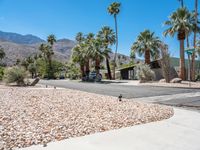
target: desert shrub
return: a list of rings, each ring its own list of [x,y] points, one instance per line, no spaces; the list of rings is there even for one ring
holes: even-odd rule
[[[149,65],[144,64],[140,63],[136,65],[136,77],[143,82],[147,81],[151,81],[155,79],[155,73],[150,69]]]
[[[25,69],[24,69],[21,67],[16,66],[14,67],[10,67],[6,69],[5,70],[3,79],[6,83],[7,84],[13,83],[17,83],[17,85],[25,85],[25,84],[24,80],[26,76],[26,72]]]
[[[0,82],[3,78],[4,72],[4,68],[0,66]]]
[[[161,51],[161,57],[162,55],[161,63],[163,75],[165,79],[165,80],[168,84],[170,81],[170,67],[171,69],[170,60],[170,55],[168,51],[168,46],[166,44],[162,44],[160,47]]]

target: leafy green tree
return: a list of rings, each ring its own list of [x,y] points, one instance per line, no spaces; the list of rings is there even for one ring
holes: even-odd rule
[[[117,16],[120,12],[120,8],[121,4],[117,2],[114,2],[108,7],[107,11],[108,9],[109,14],[114,16],[115,25],[116,39],[116,48],[114,58],[114,63],[116,64],[116,60],[118,48],[118,29],[117,20]],[[115,67],[116,65],[114,65],[113,70],[113,79],[115,79]]]
[[[149,30],[145,30],[145,31],[140,33],[140,34],[137,38],[137,39],[133,44],[131,48],[132,52],[133,52],[132,55],[136,53],[140,54],[138,55],[140,56],[144,55],[145,61],[146,64],[150,64],[151,58],[153,58],[158,57],[160,52],[159,49],[159,45],[161,41],[160,42],[159,38],[154,35],[154,32],[152,32]]]
[[[102,42],[103,46],[104,52],[106,60],[106,63],[108,75],[108,76],[111,81],[112,77],[110,68],[110,64],[109,61],[110,57],[109,55],[111,51],[109,48],[109,46],[111,46],[115,43],[116,39],[115,34],[111,28],[107,26],[106,26],[102,28],[101,31],[100,30],[97,36],[103,43]]]
[[[169,20],[164,23],[166,25],[170,27],[163,33],[165,35],[163,36],[169,35],[173,37],[177,32],[178,41],[179,39],[180,43],[180,77],[183,81],[184,80],[186,79],[185,68],[185,62],[184,45],[184,41],[186,37],[187,33],[189,33],[190,30],[192,26],[191,21],[191,16],[192,16],[190,12],[189,12],[187,8],[183,7],[184,8],[179,8],[174,12],[170,15]]]
[[[37,70],[36,65],[33,63],[31,63],[30,65],[29,63],[28,70],[31,74],[33,80],[34,76],[36,76]]]

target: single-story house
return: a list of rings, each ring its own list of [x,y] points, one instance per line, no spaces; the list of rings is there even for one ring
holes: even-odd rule
[[[130,65],[132,66],[126,67],[119,69],[120,73],[120,78],[123,80],[133,80],[138,78],[136,76],[135,65]],[[150,64],[151,69],[155,72],[156,79],[154,80],[159,80],[163,78],[164,78],[163,75],[161,67],[161,63],[160,60],[156,60],[158,61],[152,61]],[[172,65],[171,70],[171,78],[173,78],[178,77],[179,63],[180,58],[179,60],[179,58],[171,57],[170,59],[171,67]],[[200,73],[200,61],[196,61],[195,65],[196,71]],[[188,70],[188,62],[187,58],[185,62],[186,66],[186,70]]]

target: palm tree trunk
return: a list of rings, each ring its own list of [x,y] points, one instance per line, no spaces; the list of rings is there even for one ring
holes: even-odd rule
[[[108,77],[111,81],[112,77],[110,68],[109,59],[110,58],[106,57],[106,63],[107,69]]]
[[[197,32],[198,18],[198,13],[197,15],[198,11],[198,0],[195,0],[195,24],[194,39],[194,43],[193,44],[194,48],[196,48],[196,44]],[[195,60],[196,56],[195,51],[192,56],[191,69],[191,73],[192,71],[191,77],[192,81],[195,81]]]
[[[96,74],[98,75],[99,74],[100,62],[99,58],[97,56],[96,60],[95,64],[96,62],[95,66]]]
[[[150,51],[151,50],[147,49],[145,51],[145,64],[150,64]]]
[[[80,67],[82,78],[85,76],[84,65],[82,64],[81,63]]]
[[[86,75],[88,76],[90,72],[90,71],[89,58],[86,62]]]
[[[186,42],[187,46],[188,49],[190,46],[189,39],[189,35],[187,35],[186,40],[187,44]]]
[[[184,7],[184,3],[183,0],[179,0],[181,1],[181,7],[183,8]]]
[[[52,67],[52,59],[53,58],[49,57],[49,71],[48,69],[49,78],[52,79],[54,78]]]
[[[115,75],[116,61],[117,54],[118,46],[118,32],[117,21],[117,17],[118,16],[114,15],[115,25],[116,39],[116,48],[114,57],[114,61],[113,74],[113,78],[115,81]]]
[[[183,80],[185,80],[186,79],[185,74],[185,62],[184,47],[184,39],[183,39],[181,40],[180,41],[180,72],[179,77]]]
[[[186,38],[187,48],[191,47],[190,46],[189,39],[189,35],[188,34]],[[190,79],[188,80],[191,80],[192,71],[191,67],[190,70],[189,69],[188,67],[188,72],[189,70],[190,72]],[[189,59],[190,61],[190,56],[188,54],[188,63],[191,63],[190,62]],[[189,65],[190,65],[191,64],[189,64]]]

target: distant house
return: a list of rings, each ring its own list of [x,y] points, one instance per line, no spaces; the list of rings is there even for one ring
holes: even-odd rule
[[[135,74],[135,68],[134,70],[135,66],[136,65],[131,65],[133,66],[130,66],[119,69],[120,73],[120,79],[123,80],[132,80],[136,79]]]
[[[136,76],[135,65],[131,65],[133,66],[130,66],[119,69],[120,73],[120,79],[125,80],[132,80],[137,79]],[[164,78],[163,75],[161,67],[161,63],[160,60],[156,60],[158,61],[152,61],[150,64],[151,69],[155,72],[155,76],[156,76],[155,80],[159,80],[163,78]],[[171,68],[171,78],[179,77],[178,76],[179,64],[179,60],[181,59],[173,57],[172,57],[170,58]],[[200,73],[200,61],[196,61],[195,66],[195,67],[198,73],[199,71]],[[186,66],[186,70],[188,70],[188,62],[187,58],[185,62]]]

